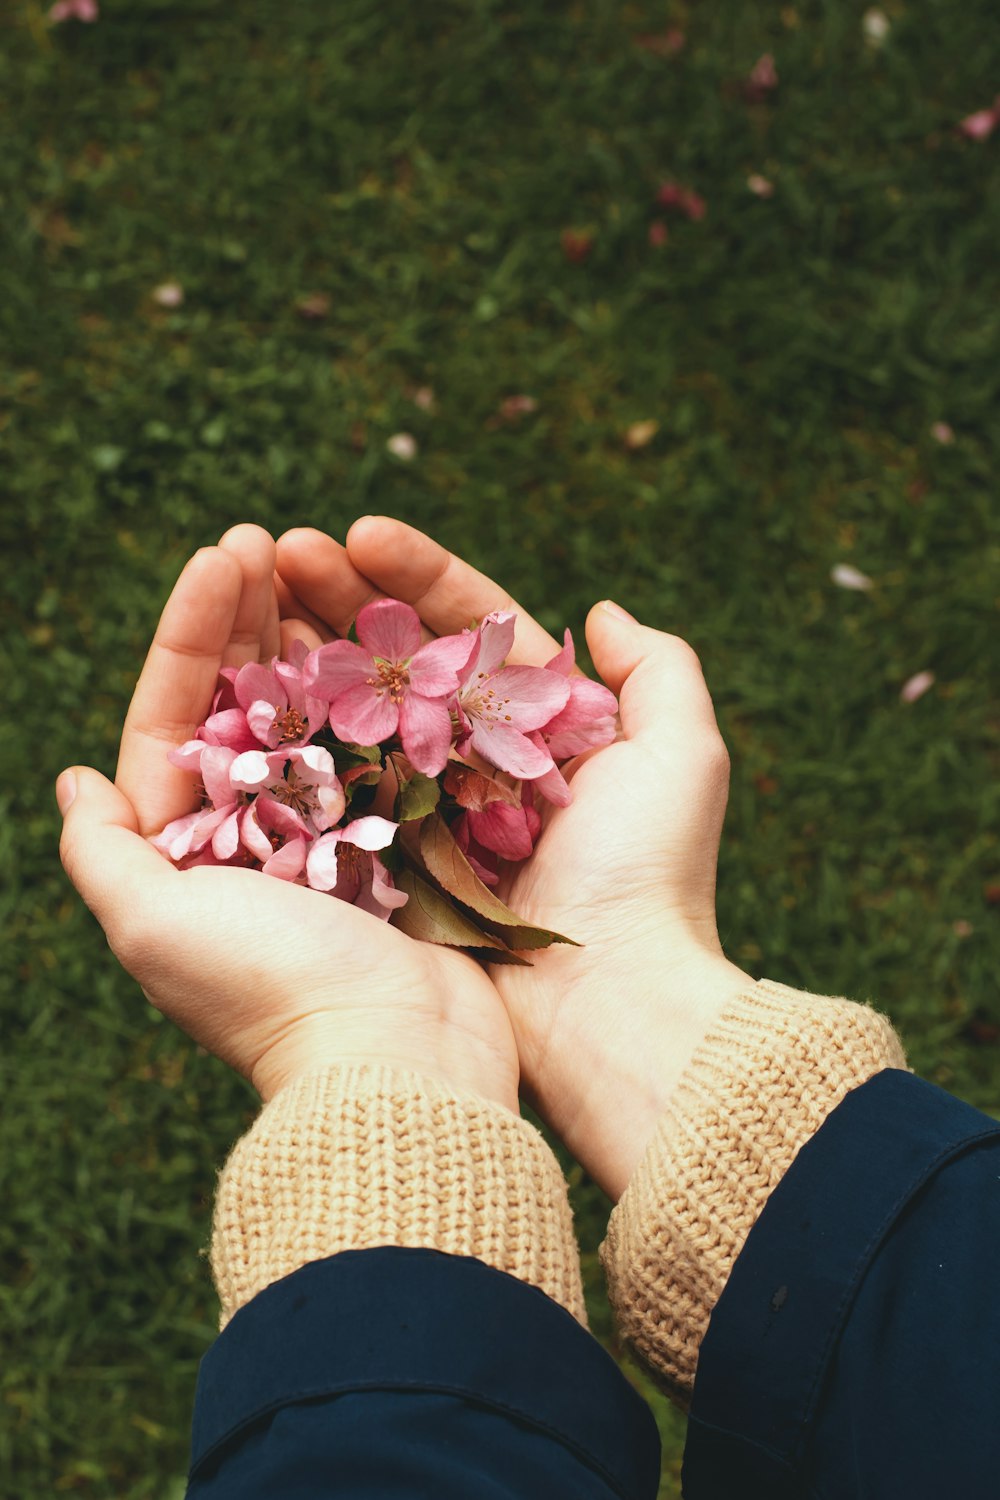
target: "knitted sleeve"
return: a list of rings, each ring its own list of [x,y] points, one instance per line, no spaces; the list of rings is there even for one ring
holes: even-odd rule
[[[840,998],[823,998],[762,980],[726,1009],[687,1067],[651,1142],[612,1215],[601,1254],[620,1331],[636,1357],[680,1406],[687,1406],[693,1386],[699,1348],[712,1312],[744,1243],[767,1200],[800,1149],[847,1093],[881,1070],[907,1066],[901,1045],[888,1021],[872,1009]]]
[[[386,1245],[429,1248],[475,1258],[543,1290],[586,1326],[579,1262],[564,1175],[538,1130],[517,1115],[474,1094],[455,1092],[433,1078],[389,1068],[359,1065],[328,1068],[299,1078],[268,1101],[248,1133],[237,1143],[220,1174],[209,1257],[221,1305],[220,1328],[256,1293],[307,1263],[347,1250]]]

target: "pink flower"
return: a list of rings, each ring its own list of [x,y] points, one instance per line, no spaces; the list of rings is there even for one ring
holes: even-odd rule
[[[934,686],[935,680],[935,674],[927,669],[918,672],[909,678],[903,685],[900,691],[900,699],[903,703],[910,704],[915,702]]]
[[[270,668],[250,662],[239,670],[232,685],[236,702],[256,743],[273,750],[286,746],[303,744],[325,725],[327,714],[327,699],[308,693],[303,681],[303,670],[308,654],[303,642],[295,642],[291,649],[289,662],[274,659]],[[214,716],[206,722],[219,733]],[[228,725],[237,722],[230,717]]]
[[[306,690],[329,700],[329,723],[339,738],[369,746],[385,741],[399,731],[404,751],[415,767],[426,775],[438,775],[444,768],[453,736],[448,701],[456,693],[458,678],[477,642],[474,633],[444,637],[420,646],[420,618],[409,605],[386,599],[367,605],[356,618],[360,645],[341,640],[326,644],[307,656],[302,673]]]
[[[311,831],[298,811],[266,794],[260,794],[243,813],[240,821],[239,836],[244,846],[260,861],[263,873],[294,882],[306,865],[307,850],[312,840]]]
[[[233,858],[239,850],[239,815],[246,800],[230,784],[230,769],[237,756],[235,751],[225,746],[213,746],[201,740],[192,740],[168,753],[168,759],[181,769],[196,772],[201,776],[208,805],[174,820],[150,840],[159,851],[176,863],[202,851],[210,844],[214,861],[225,862]]]
[[[1000,123],[1000,95],[991,107],[974,112],[960,121],[958,127],[959,131],[969,139],[977,141],[986,140],[993,132]]]
[[[478,843],[471,831],[468,815],[463,813],[452,826],[451,831],[458,847],[464,855],[474,872],[485,885],[492,887],[500,883],[496,855]]]
[[[565,680],[544,668],[503,666],[514,640],[515,616],[512,612],[496,612],[483,619],[478,634],[478,645],[468,663],[458,694],[459,718],[463,733],[459,741],[459,752],[465,754],[469,745],[491,765],[517,777],[533,779],[554,768],[551,755],[530,740],[527,735],[547,724],[567,703],[571,692]]]
[[[266,755],[258,749],[240,754],[230,766],[229,779],[233,790],[257,794],[265,792],[273,799],[292,809],[312,831],[323,832],[337,822],[344,813],[346,803],[344,790],[336,775],[332,755],[323,747],[308,745],[302,748],[281,749]]]
[[[98,5],[95,0],[58,0],[48,11],[47,18],[50,24],[58,24],[68,20],[73,19],[86,23],[92,23],[97,21],[99,14]]]
[[[566,629],[562,650],[546,664],[545,670],[561,675],[569,685],[570,695],[566,706],[533,738],[547,749],[554,761],[565,761],[587,750],[613,743],[617,733],[616,719],[618,704],[614,694],[604,686],[584,676],[574,675],[575,653],[571,632]],[[535,788],[549,800],[559,805],[567,805],[571,799],[568,785],[557,767],[534,782]]]
[[[377,816],[366,816],[349,823],[346,827],[324,834],[313,844],[306,859],[306,877],[308,885],[314,889],[329,892],[377,917],[387,920],[392,910],[405,904],[408,898],[404,893],[397,891],[377,852],[391,844],[399,825]]]

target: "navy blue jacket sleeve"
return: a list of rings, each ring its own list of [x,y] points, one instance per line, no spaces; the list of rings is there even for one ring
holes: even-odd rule
[[[656,1500],[660,1442],[650,1412],[604,1350],[565,1310],[535,1289],[478,1261],[417,1249],[387,1247],[346,1253],[307,1265],[263,1291],[236,1314],[202,1361],[195,1404],[188,1500],[500,1500]]]
[[[713,1315],[700,1354],[684,1461],[684,1500],[897,1500],[996,1500],[1000,1486],[1000,1124],[910,1074],[890,1069],[849,1094],[795,1160],[751,1232]]]

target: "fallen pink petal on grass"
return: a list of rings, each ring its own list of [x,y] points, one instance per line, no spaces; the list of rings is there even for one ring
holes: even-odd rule
[[[755,173],[747,177],[747,186],[751,193],[760,198],[765,199],[771,198],[774,194],[775,189],[772,181],[760,174]]]
[[[179,308],[185,300],[184,288],[177,282],[171,281],[158,285],[151,294],[153,299],[159,306],[169,309]]]
[[[99,8],[96,0],[58,0],[47,13],[47,20],[52,24],[58,24],[74,19],[84,23],[92,23],[97,21],[99,17]]]
[[[773,55],[766,52],[758,59],[747,78],[744,90],[747,98],[758,103],[779,87],[779,79]]]
[[[852,565],[848,564],[836,564],[831,570],[830,576],[835,585],[843,589],[851,591],[870,591],[874,586],[874,581],[868,576]]]
[[[936,442],[942,445],[951,445],[955,440],[955,434],[953,428],[946,422],[940,421],[934,423],[930,429],[931,435]]]
[[[927,670],[923,670],[910,677],[903,685],[900,691],[900,699],[903,703],[910,704],[915,702],[925,694],[933,687],[936,680],[934,672]]]
[[[957,128],[967,139],[980,142],[989,138],[1000,123],[1000,96],[997,96],[992,106],[976,111],[960,121]]]

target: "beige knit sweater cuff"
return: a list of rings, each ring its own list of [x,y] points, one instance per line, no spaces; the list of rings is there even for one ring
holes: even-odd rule
[[[907,1066],[901,1045],[887,1020],[872,1009],[838,998],[819,997],[762,980],[724,1012],[687,1068],[647,1150],[612,1215],[601,1254],[620,1331],[638,1359],[681,1407],[688,1405],[699,1351],[712,1312],[746,1239],[769,1196],[801,1149],[845,1095],[880,1070]]]
[[[219,1178],[209,1259],[221,1305],[220,1328],[256,1293],[305,1264],[343,1251],[383,1245],[432,1248],[457,1256],[473,1257],[543,1290],[586,1326],[579,1262],[564,1176],[540,1133],[525,1120],[477,1095],[455,1092],[430,1077],[377,1066],[331,1067],[296,1080],[267,1103],[249,1132],[236,1144]]]

